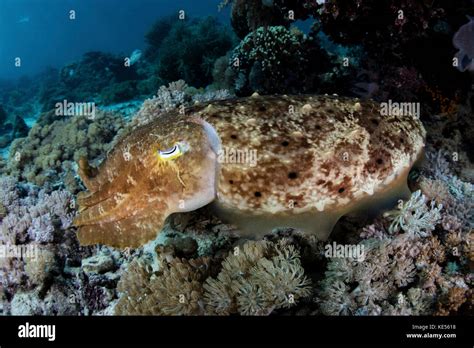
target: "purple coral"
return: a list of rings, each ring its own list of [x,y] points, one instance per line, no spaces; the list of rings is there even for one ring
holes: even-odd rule
[[[62,190],[48,192],[44,189],[40,189],[32,185],[19,183],[13,177],[0,177],[0,202],[6,213],[0,223],[0,246],[10,248],[17,246],[40,244],[53,248],[51,243],[54,241],[55,233],[59,228],[64,229],[70,227],[74,211],[70,208],[73,197],[69,192]],[[17,257],[0,259],[0,283],[6,291],[14,293],[16,288],[25,284],[25,259]]]

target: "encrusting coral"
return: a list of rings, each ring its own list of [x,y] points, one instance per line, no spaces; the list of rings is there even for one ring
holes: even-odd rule
[[[295,247],[282,242],[277,244],[263,241],[259,242],[248,242],[234,249],[221,264],[221,269],[216,278],[212,278],[212,273],[216,273],[210,259],[206,257],[190,260],[175,258],[167,259],[161,256],[159,272],[152,272],[146,264],[134,261],[122,277],[118,286],[121,296],[115,307],[115,313],[124,315],[182,315],[223,314],[238,313],[242,315],[267,315],[279,308],[287,308],[296,304],[299,299],[310,295],[310,282],[305,275],[299,259],[299,253]]]

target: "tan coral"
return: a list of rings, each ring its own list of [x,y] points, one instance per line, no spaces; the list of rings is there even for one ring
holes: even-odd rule
[[[208,273],[209,260],[204,258],[194,260],[172,259],[169,263],[162,259],[162,268],[156,274],[149,271],[137,262],[132,263],[130,267],[120,281],[117,289],[122,294],[115,308],[115,313],[121,315],[194,315],[203,314],[202,296],[203,290],[201,285]]]
[[[225,315],[238,313],[244,315],[266,315],[279,308],[288,308],[310,294],[310,284],[299,261],[299,252],[291,245],[262,242],[249,242],[232,251],[222,263],[220,272],[215,279],[211,277],[210,259],[202,258],[188,260],[173,258],[168,261],[162,257],[159,272],[152,272],[135,260],[122,277],[118,285],[120,297],[115,309],[115,314],[126,315]]]
[[[462,288],[458,287],[450,288],[446,294],[440,298],[440,300],[437,305],[437,310],[435,314],[444,316],[449,315],[454,315],[459,309],[462,305],[468,301],[472,302],[472,291]]]
[[[226,258],[223,263],[223,268],[216,279],[209,278],[204,286],[206,291],[205,296],[208,312],[219,315],[237,313],[244,315],[268,315],[274,310],[280,308],[288,308],[296,304],[297,300],[309,296],[311,292],[309,287],[310,282],[306,277],[299,260],[299,254],[293,245],[278,244],[274,245],[263,242],[246,242],[241,250],[237,249]]]

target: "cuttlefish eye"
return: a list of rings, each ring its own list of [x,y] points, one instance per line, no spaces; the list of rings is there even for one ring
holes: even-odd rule
[[[186,144],[179,142],[175,144],[171,147],[171,148],[163,150],[158,150],[158,155],[159,159],[167,161],[169,160],[173,160],[181,156],[186,152],[188,148]]]

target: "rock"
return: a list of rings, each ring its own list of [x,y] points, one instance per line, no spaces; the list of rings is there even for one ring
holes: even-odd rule
[[[0,106],[0,128],[3,128],[3,126],[5,123],[7,119],[7,115],[3,107],[2,106],[1,104]]]
[[[13,128],[13,137],[14,139],[24,137],[28,136],[29,128],[21,116],[16,116],[14,121]]]
[[[165,245],[170,245],[174,247],[175,254],[179,257],[186,257],[190,258],[192,257],[196,257],[197,253],[198,245],[194,239],[187,237],[182,238],[178,237],[176,238],[171,238],[166,241]]]
[[[0,136],[0,148],[3,148],[7,146],[11,143],[11,138],[8,134],[4,134],[6,135]]]
[[[83,271],[87,274],[101,274],[113,270],[115,264],[113,258],[109,255],[100,254],[82,260],[82,267]]]
[[[5,124],[2,129],[5,132],[3,133],[8,133],[12,131],[13,130],[13,126],[12,123],[9,122]]]

